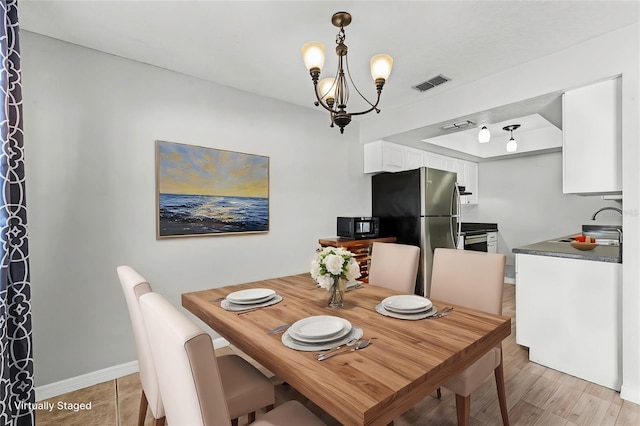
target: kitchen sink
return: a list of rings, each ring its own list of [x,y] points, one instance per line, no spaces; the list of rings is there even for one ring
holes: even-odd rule
[[[554,240],[548,241],[551,242],[560,242],[564,243],[564,242],[568,243],[574,240],[572,239],[574,238],[563,238],[565,239]]]

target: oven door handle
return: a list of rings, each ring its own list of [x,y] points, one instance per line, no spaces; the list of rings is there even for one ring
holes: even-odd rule
[[[487,242],[487,234],[482,234],[478,235],[475,235],[471,236],[465,235],[465,246],[468,245],[472,244],[485,243]]]

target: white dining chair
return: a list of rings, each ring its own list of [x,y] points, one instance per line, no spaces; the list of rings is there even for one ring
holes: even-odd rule
[[[502,315],[502,304],[506,256],[502,254],[440,248],[436,248],[434,254],[430,297],[440,301],[498,315]],[[501,343],[486,354],[460,374],[443,385],[456,394],[457,421],[459,426],[469,425],[471,394],[494,372],[503,425],[509,426],[505,389]]]
[[[152,356],[146,328],[140,312],[139,300],[142,295],[153,292],[147,280],[129,266],[119,266],[117,271],[125,296],[131,320],[138,359],[142,392],[138,420],[138,426],[143,426],[148,405],[155,420],[155,426],[161,426],[165,424],[165,411],[163,401],[164,397],[159,389],[158,378],[155,362]],[[234,354],[229,354],[218,357],[217,363],[223,371],[222,380],[233,425],[237,426],[239,417],[247,415],[249,423],[256,419],[256,411],[262,408],[269,410],[273,408],[275,400],[275,394],[272,382],[252,365],[241,357]]]
[[[205,332],[174,306],[158,293],[147,293],[140,298],[141,311],[147,329],[153,357],[157,367],[160,388],[163,398],[168,423],[172,426],[230,426],[230,415],[222,375],[224,371],[218,362],[210,335]],[[251,425],[258,426],[327,426],[297,401],[289,401],[263,415]]]
[[[414,294],[418,269],[420,252],[420,248],[416,246],[392,243],[373,242],[368,279],[369,284],[387,288],[408,294]]]
[[[156,426],[163,426],[165,422],[165,413],[160,394],[157,376],[143,320],[141,314],[138,300],[140,296],[152,291],[149,282],[129,266],[121,266],[116,269],[124,294],[131,322],[138,361],[139,375],[142,389],[138,417],[138,426],[144,426],[147,408],[151,411]]]

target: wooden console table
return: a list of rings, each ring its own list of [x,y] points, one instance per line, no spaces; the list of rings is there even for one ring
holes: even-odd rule
[[[319,239],[319,244],[323,247],[331,246],[332,247],[342,247],[354,253],[356,261],[357,261],[360,267],[361,276],[359,279],[364,282],[368,282],[368,271],[371,254],[371,248],[374,242],[392,243],[396,242],[396,237],[390,237],[367,239],[347,239],[335,237]]]

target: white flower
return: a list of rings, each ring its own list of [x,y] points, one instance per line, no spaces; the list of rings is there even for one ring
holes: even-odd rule
[[[348,281],[352,281],[360,277],[360,270],[359,265],[354,258],[354,254],[343,248],[329,247],[325,247],[316,251],[316,256],[312,261],[310,267],[310,276],[322,287],[328,289],[333,285],[335,279],[340,278]]]
[[[320,274],[320,264],[318,260],[317,259],[313,259],[311,263],[311,268],[310,272],[311,276],[315,281]]]
[[[346,275],[347,280],[350,282],[360,277],[360,268],[357,262],[352,258],[349,263]]]
[[[341,276],[342,275],[342,271],[344,260],[342,256],[335,254],[328,254],[324,260],[325,266],[327,270],[330,274]]]
[[[333,278],[329,275],[320,275],[316,279],[321,288],[329,289],[333,283]]]

